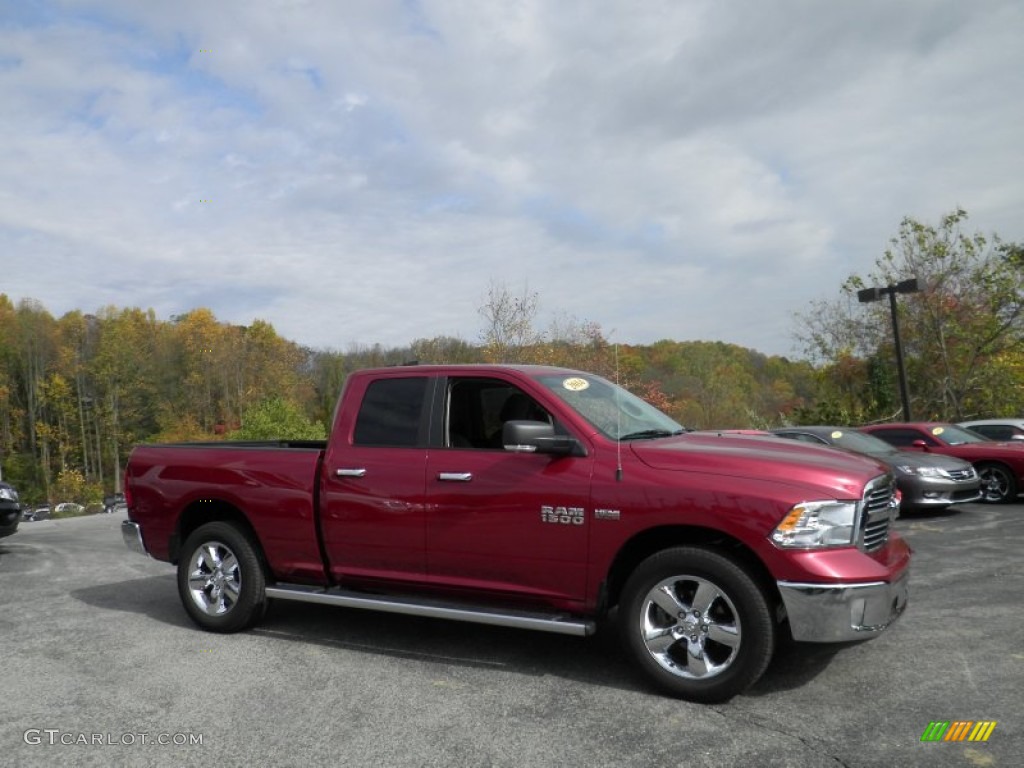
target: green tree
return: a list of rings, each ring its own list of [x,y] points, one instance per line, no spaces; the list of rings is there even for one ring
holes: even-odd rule
[[[231,434],[231,439],[244,440],[326,440],[326,431],[322,423],[313,423],[298,406],[279,397],[270,397],[247,409],[243,415],[241,428]]]

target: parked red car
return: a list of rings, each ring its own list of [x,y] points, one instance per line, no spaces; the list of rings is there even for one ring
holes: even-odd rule
[[[988,502],[1003,503],[1014,501],[1024,486],[1024,444],[1017,442],[995,442],[954,424],[934,422],[880,424],[862,427],[861,430],[880,438],[902,450],[920,451],[952,456],[966,460],[973,464],[982,480],[983,500]]]

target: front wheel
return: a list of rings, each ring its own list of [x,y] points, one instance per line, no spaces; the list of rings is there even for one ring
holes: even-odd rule
[[[759,585],[739,563],[716,551],[699,547],[677,547],[657,553],[642,562],[626,583],[619,609],[620,627],[627,650],[644,672],[661,688],[674,695],[694,701],[715,702],[726,700],[748,688],[762,676],[770,661],[775,647],[775,626],[768,600]]]
[[[983,495],[983,501],[991,503],[1007,503],[1012,501],[1016,498],[1017,490],[1014,476],[1007,466],[997,464],[984,464],[978,466],[978,473],[981,480],[981,487]]]
[[[204,629],[217,632],[234,632],[247,628],[262,616],[266,605],[264,573],[259,555],[249,536],[230,523],[214,522],[202,526],[192,533],[185,542],[178,565],[177,580],[179,595],[185,609],[194,622]]]

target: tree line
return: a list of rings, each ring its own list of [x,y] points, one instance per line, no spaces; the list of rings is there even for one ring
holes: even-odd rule
[[[649,345],[613,344],[596,322],[564,316],[539,324],[540,294],[525,288],[518,293],[501,284],[490,285],[479,306],[480,334],[473,342],[449,335],[416,340],[404,347],[352,346],[345,350],[313,350],[279,336],[271,324],[258,319],[247,327],[220,322],[207,307],[162,321],[149,309],[107,307],[91,315],[77,310],[56,318],[32,299],[15,303],[0,293],[0,478],[18,487],[25,503],[66,501],[95,502],[120,487],[122,470],[133,444],[224,439],[325,438],[338,394],[348,374],[361,368],[410,362],[461,363],[517,362],[557,365],[593,372],[618,381],[691,428],[754,428],[813,423],[855,425],[899,417],[891,325],[885,303],[864,305],[852,300],[858,289],[916,276],[924,290],[900,297],[899,307],[915,416],[940,420],[1022,413],[1024,404],[1024,248],[961,230],[967,214],[959,209],[932,226],[907,218],[869,276],[851,275],[835,297],[822,299],[796,318],[806,359],[792,360],[721,342],[663,340]]]
[[[207,307],[161,321],[152,310],[108,307],[92,315],[74,311],[55,319],[40,303],[25,299],[16,304],[0,293],[0,478],[18,487],[25,503],[72,501],[91,503],[120,488],[122,470],[132,447],[139,442],[173,442],[230,439],[324,439],[346,375],[361,368],[410,362],[459,363],[515,362],[560,365],[594,372],[618,380],[690,426],[741,427],[752,419],[764,424],[811,396],[812,367],[723,343],[665,341],[649,346],[613,345],[595,323],[561,318],[542,330],[536,327],[537,294],[514,296],[502,286],[493,286],[480,311],[485,326],[476,342],[445,336],[416,340],[406,347],[352,346],[345,350],[311,350],[279,336],[270,323],[258,320],[246,327],[220,322]]]

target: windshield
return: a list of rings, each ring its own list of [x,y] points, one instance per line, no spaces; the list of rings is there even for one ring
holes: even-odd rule
[[[607,437],[613,440],[646,439],[680,434],[686,431],[684,427],[640,398],[602,378],[586,374],[562,374],[538,376],[537,380]]]
[[[967,443],[982,443],[991,442],[989,439],[954,425],[943,425],[933,427],[929,430],[932,435],[939,440],[949,445],[959,445]]]
[[[835,445],[852,451],[874,455],[889,455],[899,451],[882,439],[854,430],[835,430],[829,434]]]

